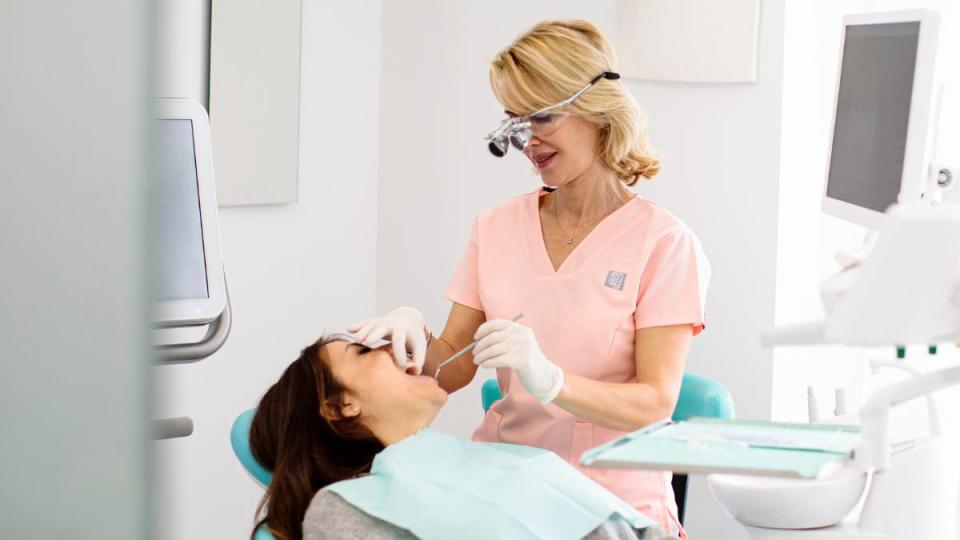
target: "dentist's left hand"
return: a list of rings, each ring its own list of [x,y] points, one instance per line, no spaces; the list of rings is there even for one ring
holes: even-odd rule
[[[524,388],[536,399],[543,404],[553,401],[562,389],[564,381],[564,373],[562,369],[547,358],[541,350],[531,329],[515,322],[504,319],[495,319],[481,325],[474,336],[478,341],[473,351],[474,363],[480,367],[489,368],[507,367],[515,370]]]
[[[411,360],[414,365],[416,374],[420,374],[424,365],[427,346],[426,327],[422,314],[417,310],[411,307],[400,307],[383,316],[375,317],[359,323],[352,324],[347,327],[348,331],[354,333],[359,343],[370,344],[381,339],[391,339],[395,363],[403,370],[409,369]],[[408,358],[408,351],[413,355]]]

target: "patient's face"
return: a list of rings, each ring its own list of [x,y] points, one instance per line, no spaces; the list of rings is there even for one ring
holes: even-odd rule
[[[362,417],[371,418],[387,421],[397,417],[423,417],[429,423],[449,397],[433,377],[409,374],[401,370],[394,362],[389,345],[376,349],[371,349],[355,344],[336,341],[325,345],[333,375],[348,389],[344,399],[358,402]]]

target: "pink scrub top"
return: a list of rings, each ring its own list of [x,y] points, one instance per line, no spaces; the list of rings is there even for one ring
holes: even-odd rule
[[[651,201],[636,196],[601,221],[555,271],[546,250],[539,215],[539,198],[548,193],[544,188],[514,198],[476,217],[471,230],[468,246],[454,278],[444,294],[447,299],[483,312],[488,320],[525,314],[519,323],[531,328],[545,356],[565,370],[598,381],[636,383],[635,331],[642,328],[692,323],[694,335],[704,329],[704,301],[711,270],[697,238],[678,218]],[[531,445],[552,450],[587,475],[662,525],[663,530],[686,537],[680,526],[669,472],[613,469],[580,468],[579,458],[583,452],[626,434],[587,422],[553,404],[541,405],[524,389],[512,369],[497,369],[497,378],[504,398],[494,403],[473,435],[473,440]]]

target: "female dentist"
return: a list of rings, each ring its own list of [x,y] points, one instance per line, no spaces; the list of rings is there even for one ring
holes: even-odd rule
[[[551,449],[578,468],[582,452],[672,415],[677,400],[690,341],[704,328],[704,302],[710,270],[696,235],[676,217],[652,201],[635,196],[627,187],[656,174],[661,164],[648,150],[640,109],[615,72],[615,56],[605,37],[586,20],[541,22],[496,56],[490,67],[491,88],[509,116],[491,137],[491,150],[501,156],[512,143],[535,165],[545,187],[523,194],[477,216],[471,228],[467,250],[444,296],[453,302],[443,333],[433,340],[419,312],[409,306],[349,327],[364,342],[390,337],[399,364],[433,376],[437,364],[476,338],[477,347],[442,369],[439,384],[450,393],[464,387],[475,377],[478,368],[496,368],[503,399],[494,403],[474,433],[473,440],[522,444]],[[659,523],[665,531],[685,537],[679,523],[669,472],[586,468],[580,470]],[[509,320],[522,312],[519,322]]]

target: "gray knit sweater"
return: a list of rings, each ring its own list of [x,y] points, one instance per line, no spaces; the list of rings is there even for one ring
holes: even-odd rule
[[[315,495],[306,513],[303,525],[303,540],[413,540],[417,538],[410,532],[366,513],[351,504],[334,492],[324,489]],[[633,529],[625,520],[619,519],[604,522],[585,537],[585,540],[670,540],[676,540],[656,527],[649,527],[638,531]]]

